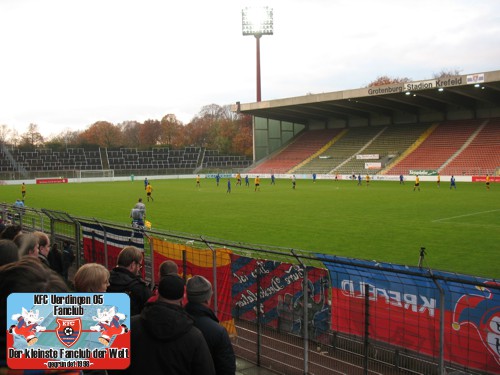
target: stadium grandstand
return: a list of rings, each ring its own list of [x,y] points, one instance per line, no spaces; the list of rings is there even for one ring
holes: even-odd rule
[[[101,171],[113,171],[115,176],[215,173],[290,174],[351,175],[355,174],[388,175],[419,175],[500,176],[500,70],[420,81],[394,84],[260,102],[234,105],[233,111],[253,116],[254,157],[222,155],[218,151],[197,147],[174,149],[167,147],[155,147],[145,150],[135,148],[99,149],[69,148],[56,151],[49,148],[27,150],[0,144],[0,179],[9,180],[61,176],[70,178]]]
[[[244,104],[238,102],[233,107],[233,111],[253,115],[254,163],[249,169],[248,173],[361,174],[383,175],[436,174],[467,176],[500,174],[500,70],[412,82],[365,88]]]
[[[241,170],[248,167],[252,164],[252,159],[244,156],[220,155],[218,150],[209,150],[198,147],[186,147],[182,149],[171,149],[167,147],[156,147],[146,150],[134,148],[121,148],[117,149],[103,148],[89,150],[82,148],[67,148],[63,151],[55,151],[49,148],[21,149],[0,143],[0,179],[6,180],[38,178],[57,176],[71,178],[87,175],[99,176],[102,171],[113,171],[114,176],[126,176],[133,174],[163,175],[168,174],[189,174],[198,173],[202,170],[206,173],[215,173],[221,171]]]

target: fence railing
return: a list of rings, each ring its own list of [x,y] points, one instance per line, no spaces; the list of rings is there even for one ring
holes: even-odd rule
[[[500,285],[498,281],[413,267],[400,266],[272,247],[237,243],[159,229],[146,230],[135,229],[127,224],[110,222],[95,218],[78,217],[64,212],[26,208],[20,209],[8,204],[1,204],[1,215],[4,220],[22,224],[25,231],[41,230],[51,234],[52,242],[71,241],[77,254],[76,268],[86,262],[99,262],[110,269],[114,267],[118,253],[126,245],[134,245],[144,249],[145,259],[142,275],[152,288],[157,283],[160,263],[168,259],[175,260],[184,279],[196,274],[206,276],[214,285],[213,307],[219,319],[231,335],[237,355],[276,372],[286,374],[500,374]]]

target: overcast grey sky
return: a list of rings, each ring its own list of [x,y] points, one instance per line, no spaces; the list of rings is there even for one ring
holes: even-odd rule
[[[186,124],[206,105],[214,103],[220,105],[256,102],[256,45],[254,36],[242,36],[241,10],[246,6],[267,5],[274,10],[274,35],[261,37],[262,101],[318,93],[360,88],[382,75],[420,80],[430,78],[441,70],[460,70],[462,74],[500,70],[500,0],[270,0],[266,2],[241,0],[192,1],[139,0],[0,0],[0,125],[5,124],[22,134],[31,122],[37,124],[42,134],[47,136],[66,130],[84,130],[96,121],[105,120],[116,124],[128,120],[160,119],[170,112]]]

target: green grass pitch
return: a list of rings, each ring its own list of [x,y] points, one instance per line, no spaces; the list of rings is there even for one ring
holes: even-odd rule
[[[154,202],[147,202],[143,182],[136,178],[135,182],[128,181],[95,183],[78,183],[47,185],[27,185],[26,205],[30,207],[61,210],[77,216],[102,218],[116,222],[129,223],[129,212],[139,197],[143,197],[147,207],[147,215],[154,228],[187,233],[249,244],[270,245],[356,258],[416,266],[418,262],[420,247],[426,247],[425,267],[485,277],[500,278],[500,184],[493,184],[491,190],[487,191],[484,183],[457,183],[457,190],[451,190],[445,181],[438,190],[435,182],[421,182],[421,192],[413,191],[413,183],[371,181],[370,186],[357,186],[356,181],[297,180],[297,187],[294,191],[290,180],[276,180],[276,185],[272,186],[270,180],[262,179],[260,192],[255,192],[252,179],[249,187],[236,185],[236,180],[232,178],[232,193],[226,193],[228,179],[222,179],[218,188],[214,179],[202,179],[200,188],[196,187],[195,179],[152,180]],[[13,203],[20,195],[20,185],[2,185],[0,189],[2,202]]]

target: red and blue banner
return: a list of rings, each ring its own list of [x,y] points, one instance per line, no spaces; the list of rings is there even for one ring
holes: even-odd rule
[[[328,294],[329,288],[328,272],[323,269],[307,267],[307,301],[305,301],[304,284],[304,271],[302,267],[297,265],[275,261],[252,258],[231,254],[232,261],[231,263],[233,279],[232,295],[233,303],[233,317],[256,322],[259,317],[260,323],[274,327],[287,332],[302,334],[304,326],[304,303],[308,304],[308,326],[311,337],[318,338],[330,329],[330,310]]]
[[[315,254],[322,259],[329,271],[332,284],[332,314],[331,324],[332,330],[364,337],[365,319],[368,315],[369,338],[405,348],[426,355],[437,357],[440,353],[440,328],[441,312],[444,311],[444,359],[466,367],[500,374],[500,286],[496,281],[442,272],[433,272],[432,276],[426,269],[343,258],[321,254]],[[368,300],[368,313],[366,306]]]
[[[85,263],[94,262],[107,266],[109,270],[116,266],[119,252],[126,246],[134,246],[144,250],[144,235],[142,231],[132,228],[129,230],[116,228],[108,226],[91,223],[81,223],[83,238],[83,246]]]

